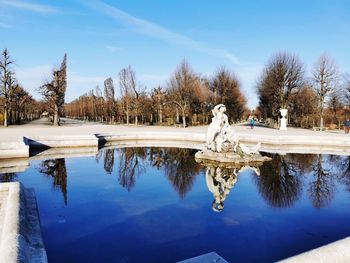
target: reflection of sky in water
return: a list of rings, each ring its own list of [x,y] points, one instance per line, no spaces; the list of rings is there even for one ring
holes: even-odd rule
[[[25,186],[35,188],[40,215],[44,239],[50,262],[173,262],[205,253],[215,251],[230,262],[275,261],[345,237],[350,235],[350,176],[348,171],[349,158],[342,156],[294,155],[279,156],[273,155],[273,161],[260,167],[260,176],[248,169],[237,175],[237,180],[224,201],[224,209],[218,213],[212,211],[213,194],[208,190],[205,177],[206,168],[194,163],[194,151],[170,149],[138,150],[137,151],[121,149],[107,153],[102,152],[99,156],[69,159],[60,159],[50,162],[34,161],[26,171],[10,178],[21,181]]]

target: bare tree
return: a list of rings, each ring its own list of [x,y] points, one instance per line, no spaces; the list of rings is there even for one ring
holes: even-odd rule
[[[131,95],[133,90],[136,89],[136,83],[135,72],[131,67],[131,66],[126,67],[128,68],[123,68],[119,73],[119,80],[121,91],[121,97],[124,113],[125,111],[126,119],[126,123],[129,124],[129,120],[131,107]]]
[[[131,103],[133,115],[135,119],[135,125],[138,125],[138,117],[142,112],[142,107],[141,102],[143,97],[145,97],[146,91],[145,93],[145,88],[142,88],[139,84],[139,86],[134,85],[136,86],[131,86],[132,88],[132,99]]]
[[[46,101],[53,111],[54,115],[53,123],[55,127],[59,125],[60,112],[61,113],[65,98],[65,94],[67,85],[66,65],[67,61],[67,56],[65,53],[63,60],[61,64],[60,69],[56,70],[53,70],[53,80],[44,84],[40,87],[40,91]]]
[[[259,108],[265,118],[270,117],[277,117],[279,114],[278,109],[290,106],[290,96],[294,91],[303,86],[304,82],[304,72],[303,65],[296,56],[285,53],[280,53],[273,56],[271,60],[267,65],[264,70],[257,85],[259,97]]]
[[[246,104],[246,100],[243,95],[240,89],[240,84],[235,74],[229,71],[222,66],[217,72],[211,81],[210,85],[210,89],[214,95],[214,103],[216,104],[221,103],[226,105],[227,111],[231,119],[236,121],[242,118],[243,113],[245,109]]]
[[[152,102],[154,108],[158,116],[158,121],[161,125],[163,121],[163,108],[165,101],[165,93],[159,85],[157,88],[154,88],[151,94]]]
[[[8,125],[8,120],[9,100],[9,91],[11,87],[14,83],[14,73],[11,68],[11,66],[14,62],[10,57],[8,50],[5,48],[1,54],[0,59],[0,95],[4,97],[4,107],[3,105],[4,113],[4,126],[7,127]]]
[[[20,119],[25,119],[25,111],[26,106],[30,106],[27,104],[32,104],[33,100],[32,96],[18,84],[14,84],[9,90],[9,99],[10,119],[11,123],[18,123],[22,120]]]
[[[194,73],[193,71],[185,60],[183,60],[171,78],[168,84],[168,88],[169,98],[171,102],[175,104],[177,108],[181,110],[182,119],[183,123],[183,127],[186,127],[186,114],[190,107],[193,97],[194,93],[193,92],[196,86],[196,85],[200,85],[200,81],[198,77]]]
[[[113,80],[112,78],[107,78],[104,82],[104,93],[107,104],[107,114],[110,118],[110,120],[113,124],[114,121],[115,113],[115,93],[114,89]]]
[[[342,107],[343,106],[339,93],[336,91],[330,95],[329,103],[328,101],[328,107],[332,114],[332,119],[333,123],[337,123],[338,122],[337,113]]]
[[[313,75],[314,88],[318,95],[319,100],[320,114],[320,128],[322,131],[324,124],[323,119],[324,115],[325,101],[327,97],[334,91],[336,87],[338,74],[336,65],[327,55],[323,54],[321,56],[316,64],[312,73]]]
[[[344,104],[348,107],[346,108],[350,108],[350,74],[345,74],[344,77],[343,87],[344,101],[343,100]]]
[[[317,112],[318,98],[316,93],[312,87],[308,85],[305,85],[296,92],[293,93],[290,98],[289,121],[295,125],[300,127],[307,128],[312,127],[313,119],[310,118]]]

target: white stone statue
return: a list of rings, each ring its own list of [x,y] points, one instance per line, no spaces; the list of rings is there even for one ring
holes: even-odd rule
[[[254,154],[258,153],[261,147],[261,142],[258,142],[257,144],[250,147],[247,146],[241,143],[239,143],[240,149],[241,147],[242,152],[248,155]]]
[[[222,104],[217,104],[212,111],[213,115],[212,121],[209,126],[206,139],[207,148],[215,152],[221,152],[224,143],[226,142],[231,144],[235,151],[238,144],[238,140],[237,136],[233,134],[230,124],[229,124],[227,115],[225,113],[227,108]]]
[[[228,117],[225,113],[226,109],[225,105],[221,104],[217,104],[212,111],[213,115],[212,121],[209,126],[206,139],[207,149],[217,153],[231,151],[236,152],[238,146],[241,148],[242,152],[248,155],[258,153],[260,149],[261,143],[257,143],[259,144],[249,147],[241,143],[239,143],[237,135],[233,133],[232,129],[228,121]]]
[[[287,118],[286,120],[287,111],[289,110],[285,109],[281,109],[279,110],[282,117],[280,120],[280,128],[278,129],[283,130],[287,130]]]

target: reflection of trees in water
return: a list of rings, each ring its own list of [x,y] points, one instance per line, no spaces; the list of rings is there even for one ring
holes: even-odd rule
[[[144,170],[144,166],[140,165],[140,161],[145,159],[147,153],[145,148],[124,148],[119,150],[119,175],[118,180],[121,186],[125,187],[129,191],[134,187],[136,180],[136,175],[140,173],[141,170]]]
[[[299,197],[301,193],[302,187],[301,181],[303,174],[310,174],[311,178],[307,188],[308,194],[313,206],[318,209],[323,207],[330,203],[332,199],[334,191],[334,174],[329,171],[337,170],[336,169],[338,157],[331,156],[325,160],[323,155],[290,154],[282,156],[277,154],[273,154],[270,156],[274,159],[270,162],[267,162],[260,168],[261,172],[261,177],[254,177],[254,179],[262,196],[266,199],[269,204],[276,207],[291,207]],[[325,170],[325,162],[330,168]]]
[[[313,170],[313,165],[315,161],[316,157],[316,155],[310,154],[288,154],[287,157],[287,162],[292,164],[298,171],[300,175],[303,174],[310,172]]]
[[[309,185],[308,192],[311,200],[314,207],[318,209],[326,206],[331,200],[333,196],[334,189],[334,185],[333,178],[329,171],[329,170],[324,169],[323,164],[323,157],[320,153],[317,157],[315,162],[313,166],[313,175],[314,179]]]
[[[43,174],[44,174],[53,178],[53,186],[55,187],[59,187],[63,195],[64,201],[64,202],[67,206],[67,173],[65,159],[63,158],[59,158],[61,159],[49,159],[41,162],[40,167],[38,167],[38,171]]]
[[[160,148],[156,147],[158,148],[150,148],[149,154],[149,158],[150,164],[158,169],[162,167],[164,165],[166,156],[166,149]]]
[[[346,188],[346,190],[350,192],[350,156],[339,156],[333,155],[331,156],[330,157],[330,161],[331,159],[333,165],[332,167],[332,171],[334,170],[337,175],[337,178],[339,182],[343,184]]]
[[[97,153],[95,157],[96,162],[99,163],[99,162],[102,157],[105,150],[106,149],[100,149]]]
[[[194,176],[197,175],[201,168],[194,160],[194,150],[173,148],[124,148],[119,150],[119,175],[118,182],[129,191],[134,187],[136,180],[136,175],[145,170],[143,163],[145,161],[149,161],[149,165],[156,167],[158,169],[164,169],[165,172],[168,179],[171,183],[173,187],[182,199],[192,187]]]
[[[3,173],[1,174],[0,175],[0,183],[7,182],[12,182],[16,180],[17,178],[17,174],[15,173]]]
[[[199,172],[202,168],[199,164],[195,162],[194,157],[196,150],[185,149],[173,148],[165,148],[163,157],[162,161],[165,172],[167,177],[171,183],[176,192],[179,194],[180,198],[184,198],[186,194],[190,191],[194,182],[194,178]]]
[[[110,174],[112,173],[114,164],[114,149],[108,149],[104,150],[104,168],[107,173]]]
[[[291,207],[300,196],[301,195],[302,185],[301,180],[299,176],[300,174],[298,171],[300,168],[291,161],[293,155],[287,155],[269,154],[273,159],[269,162],[264,163],[264,165],[260,167],[260,176],[255,176],[253,177],[256,184],[260,193],[267,202],[271,205],[275,207]]]
[[[348,157],[344,158],[342,163],[343,165],[343,173],[341,173],[340,181],[346,186],[347,191],[349,191],[350,193],[350,156],[346,156]]]

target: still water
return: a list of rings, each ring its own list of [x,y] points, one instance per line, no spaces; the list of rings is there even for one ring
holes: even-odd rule
[[[36,193],[44,241],[50,262],[174,262],[214,251],[230,262],[269,262],[279,260],[340,239],[350,235],[350,157],[344,156],[290,154],[286,155],[268,154],[274,159],[255,169],[239,169],[198,165],[194,159],[195,150],[167,148],[127,148],[100,150],[96,157],[50,159],[31,162],[29,168],[23,173],[0,175],[1,181],[20,181],[27,187],[33,187]]]

